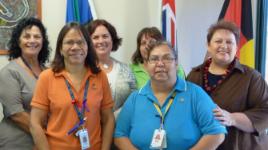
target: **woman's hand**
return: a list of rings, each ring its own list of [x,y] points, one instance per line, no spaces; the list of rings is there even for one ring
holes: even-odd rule
[[[213,111],[215,118],[221,122],[221,124],[225,125],[226,126],[232,126],[237,128],[245,132],[252,133],[252,132],[256,132],[250,119],[242,112],[237,112],[231,113],[225,110],[220,108],[221,107],[218,107],[213,110]]]
[[[49,145],[45,133],[44,129],[46,120],[47,120],[48,112],[44,110],[34,107],[32,107],[31,114],[30,125],[30,129],[33,139],[35,143],[35,148],[39,150],[49,150]]]
[[[213,110],[213,111],[215,118],[221,122],[221,124],[225,125],[226,126],[233,126],[235,121],[235,120],[232,115],[233,114],[225,110],[220,108],[221,107],[218,107]]]

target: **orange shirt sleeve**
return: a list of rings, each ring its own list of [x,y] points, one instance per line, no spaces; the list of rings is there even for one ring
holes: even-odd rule
[[[48,91],[49,89],[49,76],[53,75],[52,70],[48,69],[48,70],[43,71],[39,76],[35,89],[33,97],[31,102],[31,106],[33,107],[40,108],[40,109],[48,111],[49,107]]]

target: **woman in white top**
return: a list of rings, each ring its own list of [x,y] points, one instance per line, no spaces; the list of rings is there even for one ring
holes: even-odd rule
[[[136,83],[134,75],[128,65],[121,62],[115,59],[110,56],[111,52],[117,51],[118,47],[121,45],[122,39],[118,37],[115,27],[105,20],[99,19],[93,21],[88,24],[87,28],[90,35],[99,60],[99,64],[100,68],[106,72],[109,82],[112,93],[113,100],[115,101],[114,110],[115,118],[121,107],[124,103],[128,96],[132,91],[136,89]]]

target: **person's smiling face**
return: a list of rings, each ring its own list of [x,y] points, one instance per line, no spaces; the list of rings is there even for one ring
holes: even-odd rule
[[[222,65],[228,65],[234,60],[237,50],[237,46],[235,36],[231,31],[223,29],[218,29],[220,30],[216,30],[207,46],[208,47],[208,51],[211,57],[213,62]]]
[[[68,31],[63,40],[63,46],[62,44],[61,54],[63,55],[65,63],[68,63],[73,65],[76,64],[84,64],[87,55],[88,49],[88,47],[86,42],[81,31],[80,31],[76,29],[70,29],[72,30]]]
[[[174,80],[176,78],[177,74],[177,64],[176,59],[172,51],[169,47],[168,45],[160,45],[156,47],[151,51],[145,64],[146,69],[148,72],[151,78],[152,82],[156,81],[157,82],[168,82],[173,79]]]
[[[32,26],[32,27],[24,29],[21,34],[19,38],[19,45],[22,51],[22,55],[35,56],[37,57],[42,48],[43,44],[43,38],[40,29],[36,26]]]
[[[97,27],[94,32],[91,36],[92,41],[95,49],[98,56],[98,57],[109,56],[110,56],[110,52],[112,51],[113,44],[111,35],[105,26],[101,25]]]

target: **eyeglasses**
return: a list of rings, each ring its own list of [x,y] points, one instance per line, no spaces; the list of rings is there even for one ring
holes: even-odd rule
[[[64,41],[63,44],[69,46],[74,46],[75,44],[75,43],[80,47],[85,45],[86,44],[85,40],[76,40],[78,41],[72,40],[66,40],[68,41]]]
[[[168,64],[173,62],[176,58],[172,56],[168,55],[165,55],[161,57],[157,56],[151,56],[146,60],[151,64],[156,64],[161,61],[162,62],[165,64]]]

